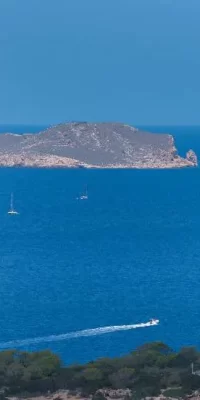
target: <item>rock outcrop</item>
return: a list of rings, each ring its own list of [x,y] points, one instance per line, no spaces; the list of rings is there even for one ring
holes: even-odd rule
[[[41,167],[92,168],[178,168],[196,166],[198,161],[195,153],[191,150],[187,153],[186,158],[179,157],[175,146],[173,136],[166,134],[157,134],[145,132],[124,124],[114,123],[71,123],[61,124],[50,128],[37,134],[25,134],[21,135],[11,134],[0,134],[0,166]]]
[[[197,157],[194,151],[193,150],[189,150],[186,154],[186,159],[190,162],[195,165],[199,164],[198,163]]]

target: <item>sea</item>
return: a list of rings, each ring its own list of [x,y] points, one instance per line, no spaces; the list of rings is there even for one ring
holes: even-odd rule
[[[58,354],[66,364],[82,363],[99,358],[121,356],[148,342],[163,341],[176,350],[182,346],[194,345],[200,348],[200,168],[165,170],[83,170],[0,168],[0,349],[13,348],[32,351],[49,349]],[[191,147],[200,158],[200,127],[156,127],[145,127],[150,131],[173,134],[180,154],[184,155]],[[45,127],[17,126],[0,126],[0,132],[37,132]],[[14,206],[20,214],[15,216],[8,215],[11,191],[14,195]],[[87,201],[76,200],[87,184],[89,197]],[[141,326],[152,318],[160,319],[158,326]]]

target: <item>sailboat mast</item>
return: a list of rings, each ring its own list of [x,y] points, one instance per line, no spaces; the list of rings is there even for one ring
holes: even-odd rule
[[[13,193],[11,193],[11,200],[10,207],[12,211],[13,209]]]
[[[18,215],[19,213],[15,210],[14,209],[14,198],[13,193],[11,193],[10,204],[10,211],[9,209],[8,214],[13,215]]]

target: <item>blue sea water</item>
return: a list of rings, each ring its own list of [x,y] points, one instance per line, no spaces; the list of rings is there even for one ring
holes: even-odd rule
[[[91,328],[144,322],[153,317],[160,319],[160,325],[149,328],[109,333],[105,335],[74,338],[66,341],[34,343],[22,347],[31,350],[49,348],[58,353],[66,363],[83,362],[104,356],[114,356],[124,354],[145,342],[161,340],[176,348],[189,344],[200,346],[200,168],[195,168],[175,170],[78,170],[0,169],[0,307],[1,313],[0,342],[60,334]],[[181,155],[190,148],[194,149],[200,157],[200,127],[153,127],[154,131],[174,133]],[[14,192],[15,208],[21,212],[19,216],[11,217],[7,215],[11,191]],[[76,201],[76,196],[88,184],[89,200],[85,202]],[[16,132],[20,132],[20,128],[16,127]],[[33,132],[38,130],[32,127]]]
[[[15,125],[3,124],[5,125],[0,125],[0,134],[3,133],[14,133],[18,134],[29,133],[37,133],[47,128],[49,126],[45,125]]]

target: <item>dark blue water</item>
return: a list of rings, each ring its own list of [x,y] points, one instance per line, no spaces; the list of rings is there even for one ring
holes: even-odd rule
[[[177,170],[125,170],[121,171],[109,170],[62,170],[0,169],[0,307],[1,313],[0,342],[44,336],[109,325],[132,324],[145,321],[152,317],[160,318],[160,325],[156,327],[112,333],[106,335],[72,339],[67,341],[31,345],[26,347],[30,350],[49,348],[59,353],[66,362],[81,362],[104,356],[111,356],[123,354],[148,341],[161,340],[176,348],[182,345],[194,344],[200,347],[200,177],[200,170],[193,168]],[[191,147],[200,155],[200,128],[165,128],[164,130],[175,133],[177,144],[182,154]],[[11,218],[7,214],[11,190],[15,196],[15,206],[21,215]],[[76,201],[77,194],[84,188],[88,184],[89,200],[85,202]]]

